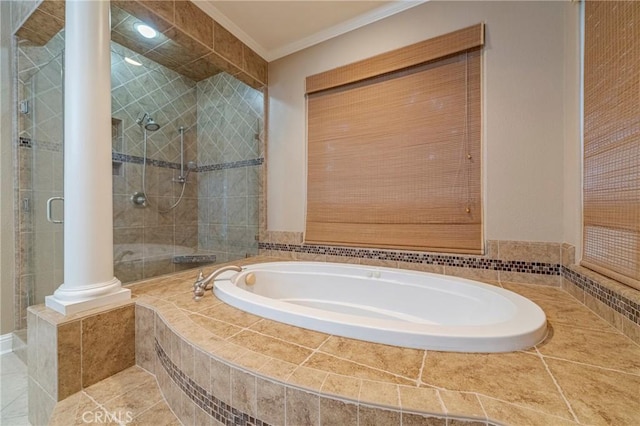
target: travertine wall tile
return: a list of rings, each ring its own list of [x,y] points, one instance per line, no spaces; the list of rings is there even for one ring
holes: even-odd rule
[[[214,51],[241,69],[243,66],[243,43],[221,25],[217,21],[214,25],[213,36],[213,45]]]
[[[499,241],[499,253],[500,259],[507,260],[511,260],[548,263],[557,264],[561,263],[561,243],[534,242],[516,241]]]
[[[56,326],[49,323],[41,318],[37,319],[37,336],[35,342],[37,354],[36,369],[36,374],[35,379],[44,391],[52,398],[56,401],[58,392],[57,385],[58,376],[57,371],[58,367],[57,360],[57,331]]]
[[[246,373],[236,369],[231,369],[231,384],[232,388],[231,393],[231,405],[237,409],[252,416],[256,416],[257,411],[256,390],[256,378],[253,374]]]
[[[585,294],[584,302],[586,306],[606,321],[615,328],[621,331],[623,330],[623,317],[617,312],[610,307],[606,305],[599,300],[589,294]]]
[[[459,277],[471,279],[479,281],[499,281],[499,271],[494,270],[471,268],[467,268],[451,266],[444,266],[444,274]]]
[[[32,343],[28,345],[27,352],[27,358],[28,376],[34,380],[37,380],[37,344],[36,346],[37,338],[37,327],[38,317],[33,313],[31,309],[27,309],[27,341]]]
[[[28,394],[28,411],[29,423],[33,425],[43,425],[48,424],[56,403],[56,400],[45,391],[36,381],[29,377]]]
[[[536,284],[548,286],[553,286],[560,287],[562,278],[560,275],[553,275],[535,274],[506,271],[499,271],[500,282],[526,283],[527,284]]]
[[[360,405],[358,412],[359,424],[364,425],[376,426],[395,425],[401,424],[401,413],[397,411],[386,410],[374,407],[364,405]]]
[[[154,322],[155,314],[153,310],[136,304],[135,311],[135,354],[136,364],[155,375],[155,364],[154,360],[155,356],[154,348],[155,332],[155,326]]]
[[[266,84],[269,82],[267,81],[268,67],[267,62],[245,45],[243,45],[243,56],[244,60],[243,69],[251,76],[255,78],[262,83]]]
[[[204,12],[191,1],[177,1],[175,4],[175,24],[189,34],[208,47],[213,47],[213,42],[214,22],[212,18]]]
[[[401,417],[401,424],[404,426],[442,426],[453,425],[446,418],[438,417],[427,415],[418,414],[402,412]],[[468,426],[468,423],[461,423],[461,425]],[[478,421],[478,425],[483,425],[486,423],[479,423]]]
[[[320,424],[329,426],[330,425],[340,426],[341,425],[354,425],[358,424],[358,405],[339,400],[321,397],[320,400]]]
[[[139,20],[151,26],[159,32],[163,32],[172,27],[174,22],[162,16],[167,12],[157,13],[152,6],[156,6],[146,2],[123,0],[112,0],[111,3],[116,6],[124,10]]]
[[[567,266],[575,264],[575,246],[571,245],[572,244],[563,243],[561,248],[562,258],[562,265]]]
[[[640,326],[626,318],[623,318],[622,323],[622,330],[624,334],[637,344],[640,345]]]
[[[306,425],[311,426],[320,424],[319,401],[318,395],[287,387],[286,390],[286,424],[291,426],[298,425]]]
[[[141,3],[149,9],[155,12],[164,19],[168,22],[175,22],[175,0],[141,0]]]
[[[82,389],[81,376],[81,367],[82,363],[81,354],[81,320],[71,322],[60,325],[57,330],[57,366],[58,364],[57,377],[58,385],[57,400],[60,401]]]
[[[581,303],[584,303],[585,292],[567,279],[563,277],[561,282],[561,286],[563,290],[570,294]]]
[[[257,406],[257,411],[256,416],[263,421],[272,424],[277,425],[285,423],[285,386],[259,378],[257,378],[256,384]]]
[[[82,322],[82,383],[83,387],[89,386],[120,371],[135,364],[135,310],[134,303],[130,305],[86,318]],[[109,345],[104,344],[109,341]]]
[[[229,365],[211,357],[210,371],[211,377],[211,384],[210,386],[212,395],[226,403],[231,403],[231,370]]]

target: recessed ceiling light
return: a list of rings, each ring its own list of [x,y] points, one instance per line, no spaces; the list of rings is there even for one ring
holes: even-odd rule
[[[150,39],[156,37],[157,33],[157,31],[151,27],[145,24],[138,22],[134,24],[134,28],[144,37]]]
[[[124,58],[125,62],[126,62],[132,65],[138,66],[142,66],[142,64],[141,63],[134,60],[128,57],[126,57]]]

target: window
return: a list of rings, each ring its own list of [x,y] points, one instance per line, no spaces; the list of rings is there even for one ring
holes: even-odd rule
[[[584,104],[584,192],[583,196],[584,248],[582,264],[587,267],[640,290],[640,54],[640,2],[604,2],[590,1],[585,3]]]
[[[483,24],[474,26],[307,78],[308,151],[307,206],[305,241],[309,243],[475,253],[482,251],[481,158],[481,47],[483,43]]]

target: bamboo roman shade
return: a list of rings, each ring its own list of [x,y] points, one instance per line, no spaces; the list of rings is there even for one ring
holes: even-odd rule
[[[478,25],[307,78],[308,152],[307,211],[305,241],[310,243],[476,253],[482,250],[480,151],[481,105],[480,91],[483,26]]]
[[[583,265],[634,287],[640,289],[640,2],[609,2],[587,1],[585,7],[584,108],[584,240]]]

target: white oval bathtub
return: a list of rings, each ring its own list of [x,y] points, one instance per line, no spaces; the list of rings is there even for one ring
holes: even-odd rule
[[[225,272],[216,279],[214,290],[219,299],[239,309],[273,320],[330,334],[385,344],[421,349],[463,352],[502,352],[520,350],[533,346],[543,340],[546,334],[546,317],[541,308],[528,299],[502,288],[466,279],[435,274],[386,268],[315,262],[274,262],[245,266],[241,272]]]

